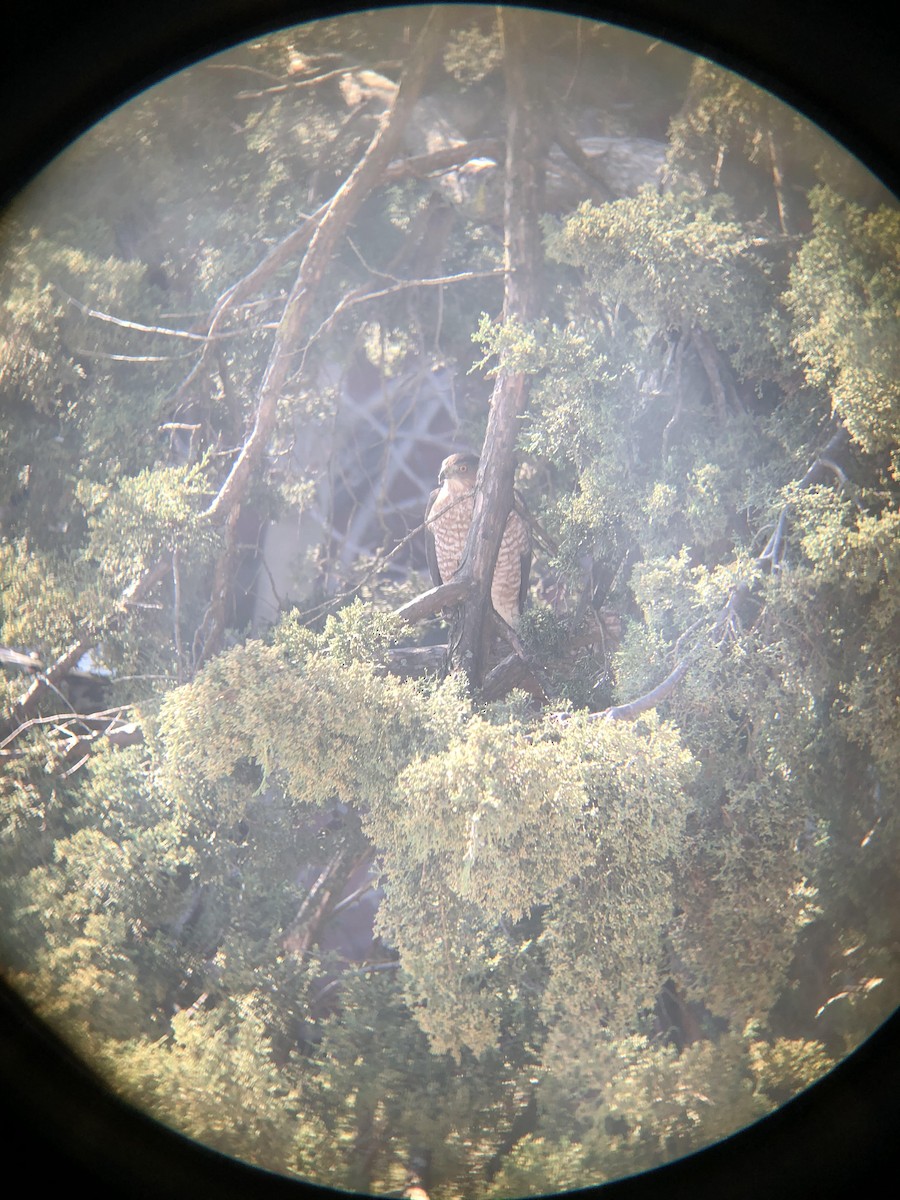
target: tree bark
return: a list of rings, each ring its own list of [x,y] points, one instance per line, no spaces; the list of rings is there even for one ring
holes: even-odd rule
[[[450,636],[450,669],[464,671],[473,690],[480,688],[487,669],[491,635],[491,584],[506,521],[514,502],[514,453],[519,420],[527,401],[528,379],[523,372],[506,370],[501,362],[492,398],[476,486],[473,516],[458,576],[470,580],[470,589]],[[540,243],[538,223],[543,172],[536,88],[531,87],[528,54],[541,20],[540,14],[514,9],[500,9],[498,17],[503,40],[506,84],[507,130],[504,191],[504,247],[505,285],[503,319],[525,325],[537,314]]]

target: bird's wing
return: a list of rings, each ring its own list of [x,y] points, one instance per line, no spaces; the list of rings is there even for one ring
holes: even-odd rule
[[[428,523],[432,510],[440,489],[435,489],[430,495],[426,508],[424,519],[426,523],[425,530],[426,556],[433,584],[438,587],[443,581],[439,571],[433,527]]]
[[[528,594],[530,581],[530,574],[533,557],[533,548],[535,529],[535,521],[517,488],[514,492],[514,501],[513,510],[523,523],[526,535],[526,543],[520,555],[520,582],[518,600],[519,613],[523,611]]]
[[[520,568],[521,572],[518,601],[518,609],[520,614],[524,609],[529,590],[532,554],[531,540],[529,536],[527,547],[522,552],[520,559]]]

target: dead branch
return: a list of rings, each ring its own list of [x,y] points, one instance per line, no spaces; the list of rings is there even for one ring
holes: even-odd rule
[[[613,200],[614,196],[608,185],[601,176],[594,161],[583,149],[578,140],[565,126],[563,117],[556,115],[556,122],[552,134],[553,138],[582,175],[596,192],[597,198],[603,202]]]
[[[283,266],[309,242],[328,206],[327,201],[314,213],[304,219],[303,223],[269,251],[255,268],[233,284],[220,295],[213,307],[200,356],[192,369],[180,385],[176,395],[176,401],[182,400],[191,384],[206,364],[209,352],[218,330],[228,311],[257,291]]]
[[[429,16],[386,118],[358,164],[326,205],[287,241],[294,248],[311,236],[277,328],[274,344],[259,388],[252,428],[219,490],[203,515],[212,524],[225,522],[228,530],[232,530],[254,469],[265,450],[275,426],[278,401],[289,378],[302,368],[305,354],[299,342],[341,237],[373,187],[381,181],[420,93],[433,55],[437,52],[446,15],[435,9]],[[233,537],[226,533],[226,546],[217,565],[211,602],[195,640],[195,663],[200,666],[217,649],[225,626],[225,599],[233,561]],[[260,279],[267,260],[220,299],[210,325],[211,332],[239,291],[242,295]],[[286,256],[283,242],[278,255],[279,264]]]
[[[396,610],[397,615],[410,623],[414,623],[443,609],[456,606],[470,594],[471,580],[458,575],[452,579],[419,595]]]
[[[283,312],[267,367],[257,395],[257,406],[253,427],[224,483],[204,515],[216,524],[243,498],[253,469],[267,444],[275,424],[277,401],[295,366],[301,332],[308,319],[340,238],[373,186],[379,182],[397,147],[423,85],[433,56],[439,47],[446,16],[440,9],[430,13],[402,78],[393,104],[365,154],[332,198],[316,226]]]
[[[191,331],[162,326],[153,326],[117,317],[105,312],[93,308],[85,304],[68,294],[58,285],[54,285],[68,302],[79,309],[83,314],[93,319],[119,327],[145,333],[163,335],[180,339],[202,342],[208,341],[207,335],[202,334]]]
[[[331,329],[334,323],[341,314],[358,305],[416,288],[442,287],[446,285],[504,275],[505,268],[496,268],[491,270],[463,272],[448,276],[402,280],[398,279],[391,285],[375,291],[366,291],[364,285],[346,294],[338,303],[329,315],[311,335],[303,349],[299,370],[304,369],[308,353],[316,341]]]
[[[615,720],[633,720],[641,714],[654,708],[671,694],[687,673],[689,666],[689,658],[680,661],[666,679],[650,691],[628,703],[608,708],[599,714],[592,714],[593,717],[610,721]]]
[[[23,733],[31,728],[48,725],[63,731],[70,722],[80,724],[88,730],[107,729],[111,722],[115,722],[131,706],[120,706],[90,714],[84,714],[72,711],[45,716],[31,717],[0,741],[0,750],[4,750]]]
[[[61,764],[68,767],[60,776],[65,779],[76,772],[88,759],[101,741],[120,747],[141,744],[145,738],[139,722],[122,720],[131,707],[126,705],[89,714],[66,712],[40,717],[33,717],[23,722],[0,742],[0,763],[22,757],[24,751],[14,746],[15,741],[31,729],[48,726]],[[87,732],[75,733],[72,725],[79,726]]]
[[[9,729],[20,730],[35,712],[42,698],[50,691],[56,692],[58,684],[63,681],[67,674],[96,643],[95,637],[88,634],[70,645],[47,670],[38,672],[32,682],[13,705],[8,723]]]
[[[479,158],[498,158],[504,153],[504,144],[501,139],[483,138],[440,149],[431,153],[399,160],[390,164],[384,175],[385,181],[393,181],[404,178],[425,178],[433,174],[445,171]]]
[[[312,87],[357,70],[364,69],[359,66],[341,66],[304,79],[281,82],[260,90],[243,90],[235,94],[235,98],[240,100],[249,99],[256,99],[288,91]]]
[[[341,900],[341,893],[346,883],[356,872],[370,864],[374,857],[374,851],[370,846],[361,852],[352,845],[338,848],[313,884],[295,916],[282,935],[282,945],[287,951],[300,957],[305,956],[316,943],[329,919],[334,913]]]

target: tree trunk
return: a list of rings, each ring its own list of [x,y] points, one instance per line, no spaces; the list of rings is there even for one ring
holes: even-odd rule
[[[537,109],[537,89],[532,85],[528,49],[538,43],[541,14],[517,9],[498,10],[505,55],[507,126],[504,192],[504,265],[506,269],[503,320],[526,325],[536,317],[541,246],[538,224],[543,176],[541,124]],[[514,454],[519,418],[526,407],[528,382],[523,372],[505,370],[502,361],[490,403],[490,411],[476,486],[474,511],[461,566],[462,573],[471,581],[471,588],[450,635],[450,669],[465,671],[472,691],[480,688],[487,669],[492,627],[491,584],[506,521],[513,504]]]

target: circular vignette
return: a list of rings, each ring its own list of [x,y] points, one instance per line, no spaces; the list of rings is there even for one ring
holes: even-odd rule
[[[21,13],[9,44],[17,46],[15,68],[5,76],[4,111],[25,113],[0,158],[4,202],[79,133],[134,94],[195,60],[246,38],[307,19],[353,10],[353,6],[301,6],[270,0],[223,0],[213,14],[203,3],[165,1],[154,6],[152,29],[117,5],[89,5],[67,17],[73,24],[37,34]],[[98,1195],[234,1195],[327,1194],[328,1190],[278,1179],[190,1144],[119,1104],[4,987],[0,1039],[7,1141],[31,1181],[92,1185]],[[626,6],[557,6],[668,38],[746,75],[802,111],[855,152],[890,187],[897,190],[900,113],[891,74],[893,52],[876,19],[866,20],[860,6],[824,12],[812,26],[806,14],[768,0],[762,4],[729,6],[727,14],[688,3],[636,3]],[[898,1084],[898,1020],[895,1016],[825,1079],[757,1125],[716,1146],[647,1175],[603,1187],[607,1196],[844,1195],[849,1187],[873,1185],[897,1164],[897,1123],[892,1104]]]

